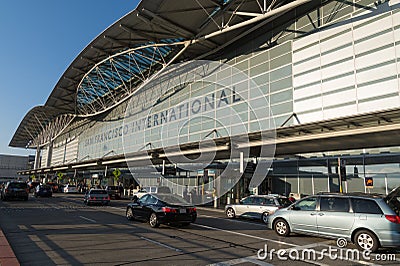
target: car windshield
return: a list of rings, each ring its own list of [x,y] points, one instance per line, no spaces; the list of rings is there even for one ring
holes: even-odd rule
[[[118,187],[116,186],[108,186],[107,189],[112,190],[118,190]]]
[[[14,188],[23,189],[27,188],[27,184],[25,183],[10,183],[9,186],[9,188]]]
[[[292,202],[287,198],[278,198],[278,201],[280,205],[286,207],[292,204]]]
[[[90,194],[107,194],[107,191],[103,190],[92,190],[91,189]]]
[[[50,190],[51,188],[51,187],[47,185],[43,185],[39,187],[42,189],[46,189]]]
[[[75,188],[77,186],[73,185],[68,185],[68,188]]]
[[[178,196],[173,194],[158,194],[157,197],[160,200],[169,204],[184,205],[190,205],[190,203],[189,203],[181,197]]]

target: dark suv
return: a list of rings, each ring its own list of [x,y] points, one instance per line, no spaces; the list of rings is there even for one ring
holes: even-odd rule
[[[106,186],[106,188],[105,189],[110,197],[111,198],[118,199],[120,198],[120,194],[119,187],[117,186]]]
[[[10,181],[5,185],[1,191],[1,199],[5,201],[6,200],[13,198],[14,199],[18,199],[28,200],[29,193],[29,189],[28,184],[24,182]]]

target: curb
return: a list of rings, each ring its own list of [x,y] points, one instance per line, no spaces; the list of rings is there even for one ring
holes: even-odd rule
[[[19,266],[20,264],[15,255],[7,239],[1,229],[0,227],[0,266]]]
[[[197,209],[202,210],[216,212],[221,213],[225,213],[225,210],[223,209],[218,208],[204,207],[196,206]]]

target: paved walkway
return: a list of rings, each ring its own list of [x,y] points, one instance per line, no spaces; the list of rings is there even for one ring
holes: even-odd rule
[[[9,244],[7,239],[0,228],[0,266],[15,266],[20,265],[12,249]]]

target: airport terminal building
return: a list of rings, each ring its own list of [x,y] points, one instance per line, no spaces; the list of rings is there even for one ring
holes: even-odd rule
[[[90,182],[121,182],[126,186],[167,185],[180,195],[185,186],[196,187],[200,195],[216,193],[225,201],[238,199],[250,193],[310,194],[322,191],[367,191],[385,193],[400,183],[400,0],[379,1],[365,0],[336,1],[320,0],[195,0],[142,0],[134,10],[114,23],[84,48],[63,74],[43,106],[36,106],[27,113],[10,142],[10,146],[35,149],[35,168],[22,173],[48,178],[64,176],[63,182],[82,180]]]

